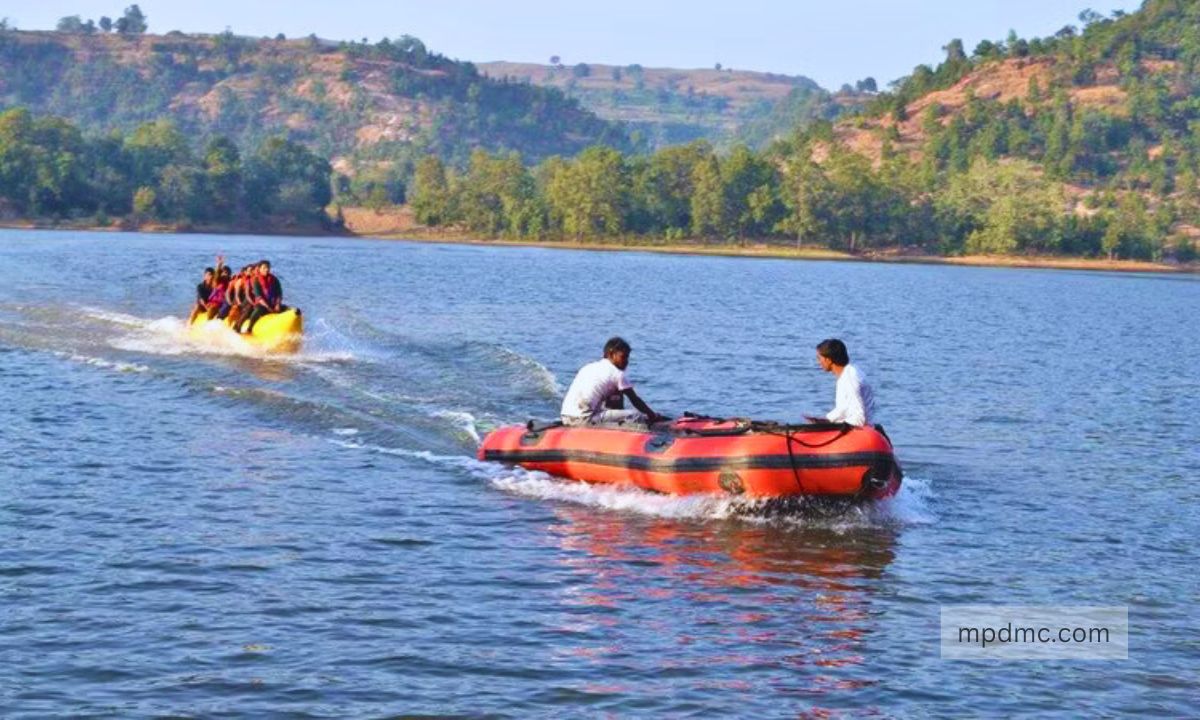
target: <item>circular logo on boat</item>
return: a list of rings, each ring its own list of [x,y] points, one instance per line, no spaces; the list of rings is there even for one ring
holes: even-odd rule
[[[744,486],[742,480],[735,472],[726,470],[721,472],[718,478],[718,484],[722,489],[731,494],[740,494],[744,492]]]

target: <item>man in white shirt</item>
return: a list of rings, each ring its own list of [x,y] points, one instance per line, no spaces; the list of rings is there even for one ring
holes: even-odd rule
[[[838,339],[826,339],[817,345],[817,360],[823,370],[833,373],[836,377],[835,408],[823,418],[806,416],[808,420],[816,422],[824,421],[848,424],[861,427],[869,424],[875,413],[873,390],[860,370],[850,363],[848,352],[844,343]]]
[[[625,373],[631,351],[630,345],[620,337],[612,337],[605,345],[603,359],[588,364],[579,370],[565,396],[561,410],[561,419],[565,425],[574,426],[636,422],[652,423],[664,418],[653,411],[635,392]],[[627,397],[637,410],[610,409],[605,405],[612,395]]]

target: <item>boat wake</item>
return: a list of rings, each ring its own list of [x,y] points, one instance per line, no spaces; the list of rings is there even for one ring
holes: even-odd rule
[[[773,499],[754,499],[709,495],[681,496],[657,494],[630,486],[595,485],[556,478],[542,473],[498,466],[495,475],[490,478],[492,485],[504,491],[541,500],[558,501],[667,519],[720,520],[735,519],[748,522],[811,525],[818,525],[837,530],[846,530],[865,527],[886,527],[930,524],[935,521],[928,502],[932,496],[927,482],[906,480],[896,496],[880,502],[852,505],[842,501],[781,501]]]
[[[133,363],[110,360],[105,358],[78,353],[72,353],[61,351],[55,351],[55,356],[92,366],[118,372],[147,373],[151,371],[151,367],[138,363]]]
[[[300,352],[288,354],[267,352],[262,348],[246,341],[231,329],[218,322],[207,323],[193,334],[184,319],[173,316],[149,319],[93,307],[84,307],[79,310],[89,319],[118,327],[118,333],[108,338],[107,344],[117,350],[154,355],[169,356],[196,354],[250,358],[290,364],[345,362],[355,360],[355,355],[346,349],[331,349],[322,342],[324,334],[318,332],[307,336]]]
[[[354,433],[338,427],[328,441],[343,448],[409,458],[463,471],[503,492],[537,500],[561,502],[666,519],[725,520],[796,525],[815,525],[839,531],[870,527],[893,527],[931,524],[936,520],[931,507],[934,495],[929,480],[922,478],[906,478],[896,496],[883,501],[858,505],[795,503],[781,504],[773,500],[751,500],[728,496],[704,495],[678,496],[653,493],[631,486],[596,485],[561,479],[544,473],[458,455],[444,455],[428,451],[380,446],[351,439]]]
[[[504,346],[497,346],[496,351],[501,363],[515,367],[519,376],[528,378],[543,397],[561,400],[565,392],[554,373],[538,361]]]

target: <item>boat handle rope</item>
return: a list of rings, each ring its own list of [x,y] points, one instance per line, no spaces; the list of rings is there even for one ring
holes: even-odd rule
[[[706,420],[718,423],[736,423],[736,427],[729,429],[710,429],[704,430],[682,429],[682,432],[703,436],[739,435],[751,430],[786,437],[790,443],[795,442],[806,448],[813,449],[825,447],[835,442],[851,430],[852,426],[845,423],[830,423],[802,425],[764,421],[747,420],[742,418],[722,418],[713,416],[684,412],[682,417],[687,419]],[[839,432],[831,438],[820,443],[808,443],[794,436],[796,433],[829,430],[835,429]]]

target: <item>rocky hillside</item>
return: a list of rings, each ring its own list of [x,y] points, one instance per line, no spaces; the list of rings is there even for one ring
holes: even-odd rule
[[[716,68],[691,70],[579,63],[571,66],[499,62],[479,63],[480,71],[495,79],[514,81],[558,89],[604,119],[626,124],[656,148],[703,139],[722,147],[736,142],[765,143],[776,133],[788,131],[798,122],[814,118],[831,119],[839,115],[845,106],[807,77]]]
[[[930,144],[950,130],[965,155],[988,150],[993,155],[1024,155],[1043,162],[1048,151],[1057,173],[1083,181],[1099,181],[1135,164],[1137,153],[1154,160],[1163,151],[1181,151],[1191,145],[1192,123],[1200,118],[1200,106],[1194,99],[1200,87],[1200,3],[1195,0],[1148,0],[1139,12],[1128,14],[1119,11],[1107,18],[1088,10],[1080,15],[1082,26],[1067,25],[1051,37],[1026,40],[1011,34],[1005,41],[983,41],[969,55],[957,39],[947,44],[945,61],[935,68],[923,65],[871,101],[862,113],[841,119],[834,128],[838,141],[877,160],[884,154],[898,151],[914,158],[923,157]],[[1090,166],[1096,155],[1107,155],[1112,162]]]

